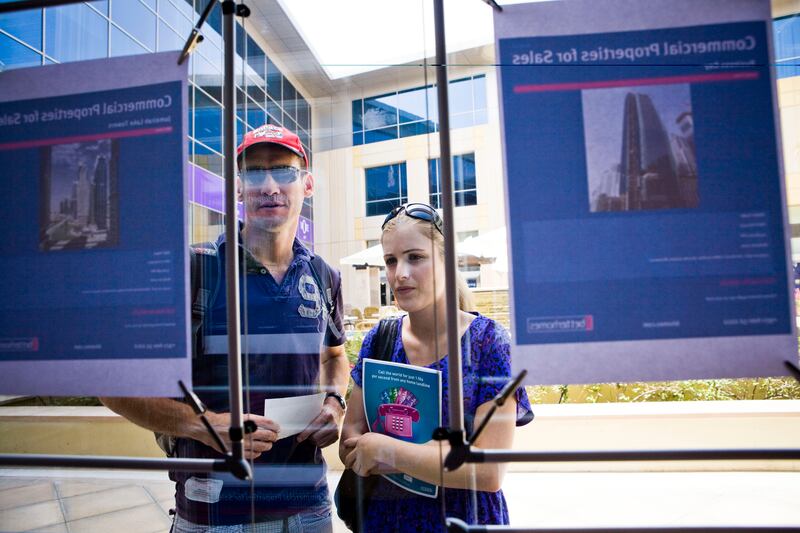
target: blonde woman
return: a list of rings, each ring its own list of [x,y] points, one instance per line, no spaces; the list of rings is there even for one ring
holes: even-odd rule
[[[442,473],[440,460],[449,452],[449,446],[432,440],[423,444],[411,443],[368,430],[362,399],[362,358],[383,358],[373,352],[377,344],[375,328],[365,337],[357,363],[351,373],[355,385],[349,400],[339,450],[343,463],[361,476],[398,472],[444,487],[435,499],[413,494],[380,477],[375,484],[364,521],[364,531],[443,531],[442,498],[447,516],[459,518],[470,524],[506,524],[510,521],[501,488],[505,466],[497,464],[466,465],[455,471]],[[382,238],[387,278],[399,307],[407,313],[401,320],[398,334],[391,352],[391,361],[436,369],[442,371],[442,424],[448,426],[448,369],[444,267],[444,242],[441,219],[435,209],[426,204],[413,203],[395,208],[384,220]],[[468,433],[482,421],[491,406],[491,400],[511,378],[508,333],[499,323],[472,311],[471,293],[459,277],[459,322],[463,359],[465,425]],[[490,449],[511,448],[515,426],[527,423],[532,417],[529,401],[523,387],[497,411],[476,442],[477,447]],[[469,491],[474,482],[477,493]]]

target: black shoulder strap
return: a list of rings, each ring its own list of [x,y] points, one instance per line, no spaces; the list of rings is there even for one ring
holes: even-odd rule
[[[328,326],[336,337],[340,337],[342,333],[333,321],[333,314],[335,303],[333,299],[333,273],[331,267],[318,255],[314,255],[310,261],[310,270],[315,282],[320,289],[327,314],[326,318]],[[326,275],[319,276],[321,271]]]
[[[192,312],[193,356],[196,357],[202,347],[202,325],[206,313],[216,295],[221,280],[220,275],[221,269],[217,243],[209,242],[190,246],[192,299],[191,314]]]
[[[400,320],[397,318],[385,318],[380,320],[376,334],[376,343],[372,353],[372,359],[387,361],[391,359],[395,343],[399,330]]]

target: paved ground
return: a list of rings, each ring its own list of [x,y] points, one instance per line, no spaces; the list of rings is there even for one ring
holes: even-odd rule
[[[514,526],[559,527],[686,525],[739,525],[800,526],[800,472],[723,472],[671,473],[511,473],[506,476],[505,489]],[[33,531],[59,533],[129,532],[136,533],[165,532],[169,530],[170,519],[167,512],[173,501],[173,489],[165,474],[148,472],[45,469],[0,469],[0,532]],[[328,480],[333,488],[338,478],[335,471]],[[347,531],[340,523],[336,523],[336,533]]]

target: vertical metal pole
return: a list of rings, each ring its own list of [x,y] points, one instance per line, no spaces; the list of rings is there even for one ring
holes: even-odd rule
[[[449,421],[451,431],[464,432],[463,409],[463,391],[462,358],[458,327],[459,323],[459,316],[457,288],[457,261],[455,251],[454,207],[450,141],[449,109],[443,0],[434,0],[434,19],[436,54],[436,69],[439,122],[440,162],[442,190],[441,199],[443,212],[445,252],[446,312],[447,327],[449,402]]]
[[[235,151],[235,104],[234,71],[235,37],[234,18],[236,6],[234,0],[224,0],[222,4],[224,52],[224,72],[223,87],[224,123],[223,146],[224,162],[226,234],[225,274],[226,288],[228,349],[229,393],[231,424],[232,455],[236,459],[241,459],[243,455],[242,388],[240,339],[240,317],[238,215],[236,194]]]

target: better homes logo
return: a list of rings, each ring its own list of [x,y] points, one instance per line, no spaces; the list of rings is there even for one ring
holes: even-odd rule
[[[39,342],[37,337],[31,338],[22,338],[0,339],[0,352],[34,352],[39,350]]]
[[[593,330],[593,315],[581,315],[577,316],[538,317],[529,317],[527,320],[527,333],[549,333],[572,332],[578,332],[582,331],[587,332]]]

